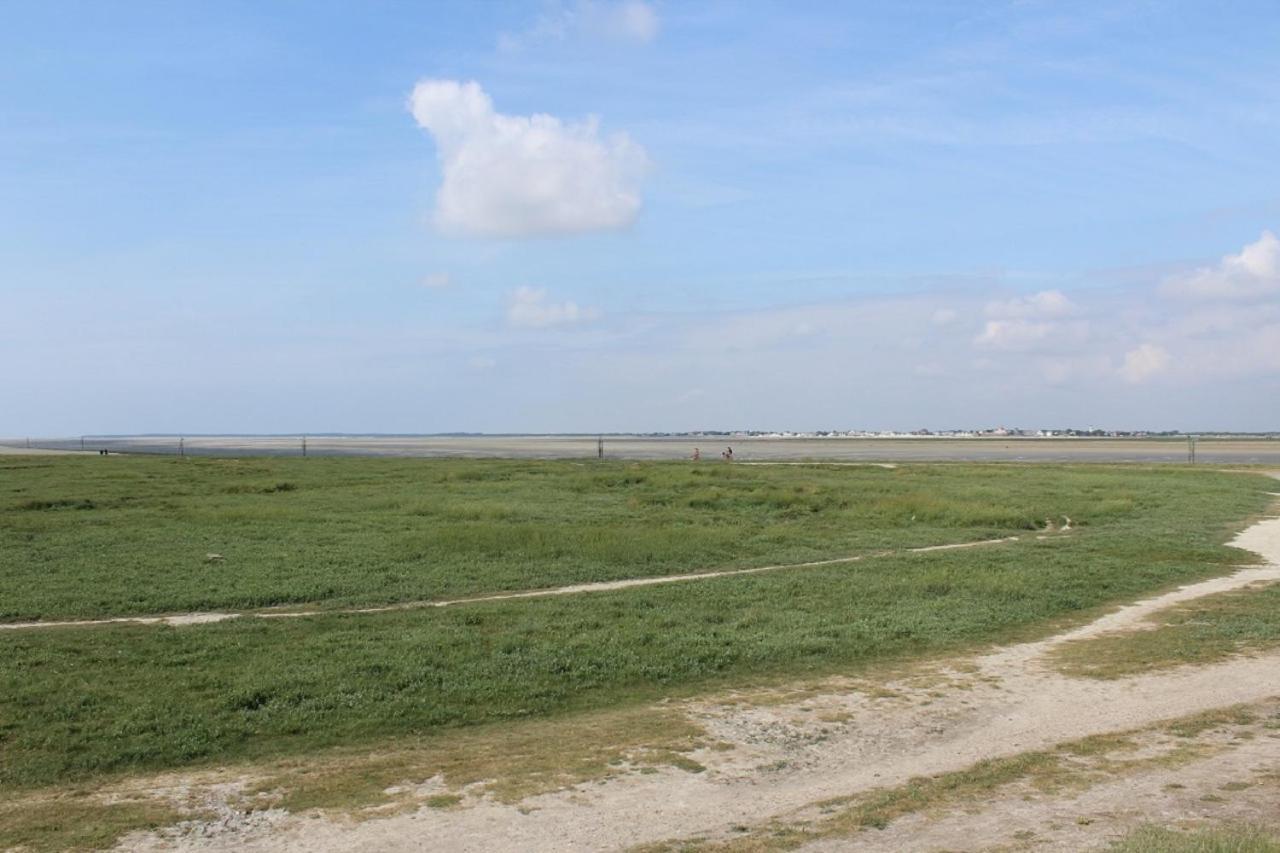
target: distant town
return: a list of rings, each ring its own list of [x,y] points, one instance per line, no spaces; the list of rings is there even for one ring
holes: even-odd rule
[[[937,438],[957,439],[962,438],[1174,438],[1195,437],[1280,439],[1280,432],[1242,432],[1208,431],[1194,433],[1176,430],[1125,430],[1096,428],[1032,429],[998,426],[993,428],[936,430],[922,429],[909,431],[875,430],[768,431],[764,430],[700,431],[680,434],[672,433],[652,433],[659,435],[720,436],[775,439],[866,438],[892,439]]]

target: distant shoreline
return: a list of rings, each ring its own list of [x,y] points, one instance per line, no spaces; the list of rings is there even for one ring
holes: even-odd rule
[[[1280,440],[1275,436],[1247,435],[1163,436],[861,436],[771,435],[694,433],[690,434],[430,435],[175,435],[91,436],[57,439],[21,439],[0,440],[0,453],[60,452],[222,457],[333,457],[337,456],[504,459],[598,459],[649,461],[689,459],[697,447],[705,464],[716,464],[725,448],[733,445],[736,461],[838,462],[855,463],[896,462],[1105,462],[1184,463],[1198,463],[1280,465]]]

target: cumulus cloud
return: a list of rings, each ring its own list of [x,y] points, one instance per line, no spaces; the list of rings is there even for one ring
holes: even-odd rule
[[[623,227],[633,222],[641,206],[639,185],[649,162],[643,148],[622,133],[602,136],[594,116],[580,122],[565,122],[551,115],[511,116],[496,112],[490,98],[475,81],[423,80],[415,86],[408,103],[416,122],[435,138],[443,179],[436,198],[435,222],[444,231],[485,236],[516,237],[574,233]]]
[[[1170,278],[1165,285],[1166,292],[1180,296],[1203,299],[1252,299],[1280,294],[1280,240],[1271,231],[1264,231],[1258,240],[1245,246],[1240,253],[1226,255],[1216,266],[1200,268],[1191,273]]]
[[[1163,347],[1149,343],[1145,343],[1127,352],[1124,357],[1124,362],[1120,370],[1121,376],[1130,383],[1140,383],[1164,371],[1170,362],[1170,355]]]
[[[509,325],[516,328],[542,328],[578,324],[598,318],[600,314],[597,309],[589,307],[581,307],[573,301],[549,302],[545,289],[522,286],[511,292],[508,301],[506,316]]]
[[[642,0],[619,0],[613,3],[606,0],[580,0],[572,4],[555,6],[542,15],[531,29],[521,34],[504,33],[500,38],[499,45],[503,50],[515,50],[527,44],[550,40],[561,41],[574,36],[641,43],[648,43],[655,38],[660,27],[659,17],[653,5]]]

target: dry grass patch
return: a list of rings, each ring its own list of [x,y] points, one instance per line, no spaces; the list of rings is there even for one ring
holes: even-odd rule
[[[45,851],[94,850],[111,847],[124,835],[131,831],[163,827],[192,816],[167,803],[148,798],[109,802],[99,795],[82,791],[68,791],[10,799],[0,804],[0,849],[41,853]]]
[[[637,769],[669,766],[695,773],[706,769],[687,754],[708,744],[702,729],[675,710],[634,709],[454,732],[377,752],[337,749],[313,758],[282,761],[268,767],[255,787],[256,791],[272,793],[272,805],[294,812],[317,808],[358,811],[373,809],[382,815],[388,806],[415,808],[423,802],[438,807],[459,802],[463,793],[490,796],[507,803]]]
[[[704,731],[674,709],[635,709],[574,715],[553,721],[533,721],[456,731],[397,744],[382,750],[347,748],[330,749],[307,757],[173,776],[124,778],[95,789],[43,789],[0,803],[0,850],[46,851],[108,848],[129,832],[167,827],[184,820],[204,819],[212,814],[197,804],[212,799],[238,812],[277,808],[296,813],[314,809],[338,811],[360,820],[423,807],[445,809],[463,805],[469,796],[490,796],[507,803],[621,773],[675,767],[690,773],[706,769],[687,754],[695,749],[724,747],[704,740]]]
[[[1135,831],[1111,847],[1112,853],[1280,853],[1280,836],[1274,828],[1247,825],[1200,829],[1187,832],[1158,827],[1144,827]]]

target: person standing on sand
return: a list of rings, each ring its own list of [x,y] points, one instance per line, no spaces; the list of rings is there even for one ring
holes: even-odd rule
[[[700,460],[700,449],[695,447],[692,456],[692,461],[696,462]]]
[[[723,459],[726,461],[733,461],[733,450],[730,445],[722,455]]]

